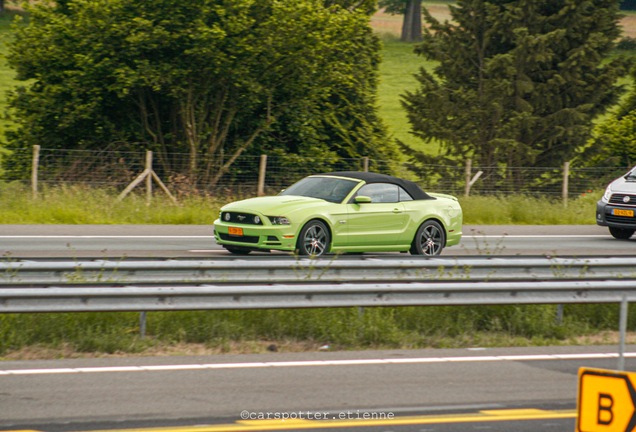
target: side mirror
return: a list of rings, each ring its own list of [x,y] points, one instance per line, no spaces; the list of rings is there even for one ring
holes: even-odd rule
[[[354,203],[358,204],[371,203],[372,201],[371,197],[365,196],[356,196],[354,199]]]

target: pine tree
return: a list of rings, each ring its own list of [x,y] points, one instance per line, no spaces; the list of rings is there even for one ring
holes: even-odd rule
[[[414,134],[426,141],[440,141],[446,160],[459,160],[470,158],[485,171],[484,183],[495,186],[499,176],[507,176],[505,167],[522,166],[555,166],[569,160],[584,146],[590,135],[593,119],[615,103],[623,90],[616,82],[619,77],[626,75],[630,62],[622,57],[607,58],[619,36],[619,2],[615,0],[458,0],[455,6],[451,7],[452,21],[441,23],[425,12],[425,17],[430,26],[425,32],[423,43],[416,48],[419,54],[439,63],[433,72],[422,70],[417,77],[420,85],[416,92],[406,93],[403,100]]]

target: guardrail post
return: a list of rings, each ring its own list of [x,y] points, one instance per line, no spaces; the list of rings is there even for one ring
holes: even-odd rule
[[[557,306],[556,319],[556,323],[557,325],[561,325],[563,321],[564,309],[564,305],[562,304],[558,304]]]
[[[147,324],[146,315],[147,315],[145,311],[141,311],[143,312],[140,312],[140,339],[144,339],[146,335],[146,328]]]
[[[619,329],[619,353],[617,369],[621,371],[625,370],[625,355],[626,335],[627,323],[628,307],[628,303],[626,295],[624,294],[622,299],[620,308]]]

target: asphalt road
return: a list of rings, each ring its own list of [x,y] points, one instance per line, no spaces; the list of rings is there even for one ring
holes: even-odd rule
[[[199,257],[204,258],[230,256],[227,252],[215,244],[212,235],[212,226],[202,225],[195,226],[191,225],[0,225],[0,256],[19,257],[65,257],[70,258],[93,257]],[[557,226],[464,226],[462,244],[444,250],[443,255],[550,255],[554,256],[611,255],[636,255],[636,237],[627,241],[616,240],[610,236],[607,229],[593,225]]]
[[[108,358],[40,361],[7,361],[0,363],[0,429],[30,429],[47,431],[169,427],[207,426],[198,431],[261,430],[266,426],[272,430],[320,429],[330,420],[329,430],[349,430],[354,425],[366,430],[415,430],[419,431],[510,430],[510,424],[517,431],[544,430],[574,430],[578,381],[577,374],[579,367],[616,369],[617,346],[566,347],[338,352],[282,353],[187,357]],[[628,346],[627,370],[636,368],[636,346]]]

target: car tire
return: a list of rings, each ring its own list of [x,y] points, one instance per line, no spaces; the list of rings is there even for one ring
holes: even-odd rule
[[[635,231],[636,230],[619,228],[610,227],[609,229],[610,233],[614,238],[622,240],[626,240],[630,238],[631,238]]]
[[[440,255],[446,243],[446,235],[442,226],[437,221],[429,220],[421,224],[417,231],[410,250],[411,254],[416,255],[435,256]]]
[[[224,248],[228,251],[233,254],[240,255],[245,255],[250,254],[251,250],[246,248],[233,246],[224,246]]]
[[[298,255],[309,256],[320,256],[329,251],[330,248],[331,236],[329,229],[322,221],[316,220],[312,220],[303,227],[300,232],[297,243],[297,251]]]

